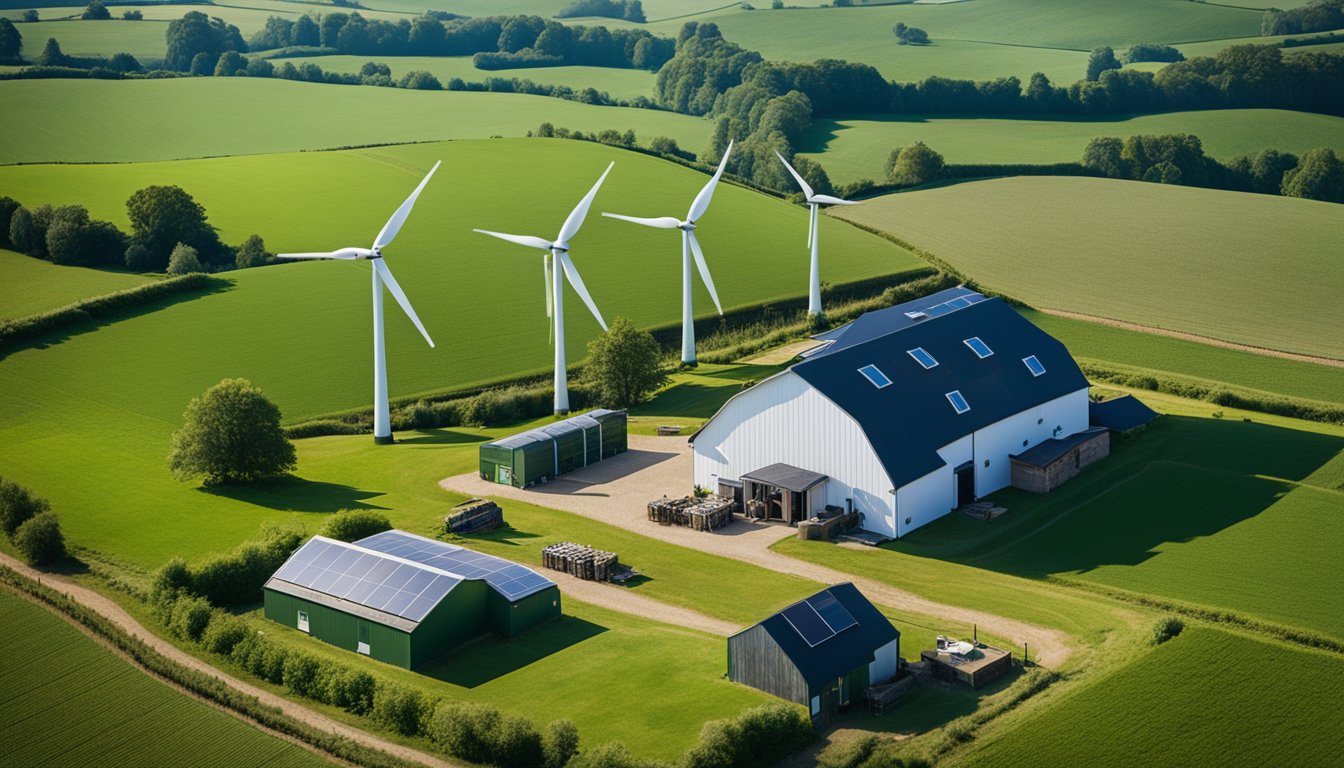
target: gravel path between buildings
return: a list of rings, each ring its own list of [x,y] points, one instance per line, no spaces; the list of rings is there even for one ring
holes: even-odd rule
[[[769,548],[776,541],[796,534],[796,530],[785,525],[748,523],[738,518],[729,526],[709,534],[675,526],[661,526],[647,521],[647,502],[661,495],[682,496],[690,490],[692,474],[691,448],[684,437],[657,437],[630,435],[628,452],[545,484],[523,489],[487,482],[474,473],[446,478],[439,483],[445,489],[475,496],[518,500],[544,507],[571,512],[647,536],[827,584],[853,582],[871,601],[891,608],[979,626],[1003,637],[1029,644],[1038,663],[1057,667],[1074,650],[1063,632],[977,610],[938,603],[878,581],[783,555]],[[577,598],[618,610],[628,610],[606,600],[614,598],[608,589]],[[626,612],[648,615],[634,609]]]

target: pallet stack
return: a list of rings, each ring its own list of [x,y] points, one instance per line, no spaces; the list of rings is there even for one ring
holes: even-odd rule
[[[617,554],[570,542],[563,542],[545,547],[542,552],[542,563],[544,567],[563,572],[584,580],[603,581],[610,581],[623,570],[620,566]]]
[[[688,497],[674,499],[664,498],[650,502],[648,506],[648,519],[663,525],[677,525],[700,531],[711,531],[729,524],[732,520],[732,510],[736,502],[731,498],[712,495],[699,499]]]
[[[492,530],[503,526],[504,522],[502,509],[494,502],[475,498],[462,503],[453,509],[444,519],[446,532],[457,534],[477,533]]]

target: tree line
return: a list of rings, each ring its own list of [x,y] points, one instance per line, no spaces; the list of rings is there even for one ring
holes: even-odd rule
[[[640,23],[647,22],[641,0],[576,0],[555,14],[556,18],[589,17],[605,17]]]
[[[1298,8],[1286,10],[1271,8],[1265,11],[1262,21],[1261,34],[1266,36],[1295,34],[1339,29],[1344,28],[1344,0],[1312,0],[1307,5]]]

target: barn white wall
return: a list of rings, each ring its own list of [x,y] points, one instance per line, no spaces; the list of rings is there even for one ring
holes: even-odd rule
[[[762,382],[731,399],[694,439],[694,483],[716,489],[719,478],[738,479],[743,474],[779,461],[830,476],[823,493],[812,496],[817,508],[826,504],[844,507],[846,498],[853,499],[854,508],[864,513],[864,528],[888,536],[897,536],[890,481],[860,426],[849,415],[792,372],[785,372]]]
[[[870,685],[876,685],[890,680],[896,675],[898,662],[899,648],[899,637],[879,648],[875,653],[874,661],[869,664],[869,677]]]
[[[955,504],[955,477],[952,469],[953,465],[949,464],[901,487],[896,494],[897,536],[902,536],[948,513]]]
[[[977,497],[1011,485],[1011,470],[1009,456],[1020,453],[1053,437],[1066,437],[1089,427],[1088,392],[1084,388],[1022,412],[977,431],[974,436],[974,458],[976,489]]]

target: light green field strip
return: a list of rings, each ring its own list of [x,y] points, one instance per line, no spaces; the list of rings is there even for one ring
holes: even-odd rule
[[[281,152],[375,144],[524,135],[544,121],[590,133],[608,128],[634,129],[643,142],[656,135],[666,135],[696,152],[705,145],[712,128],[711,121],[664,111],[596,106],[547,97],[512,94],[414,91],[388,88],[310,84],[271,79],[227,78],[192,78],[130,81],[33,80],[0,82],[0,101],[28,118],[0,125],[0,162],[125,162]]]
[[[136,286],[155,279],[149,276],[80,267],[58,266],[47,261],[0,249],[0,319],[19,317],[59,308],[79,300]]]
[[[64,53],[70,55],[109,55],[119,52],[127,52],[138,58],[162,58],[166,53],[167,21],[126,21],[116,19],[99,21],[42,21],[16,25],[23,38],[22,56],[29,61],[40,54],[49,38],[56,39]]]
[[[1344,715],[1335,702],[1340,685],[1344,685],[1344,661],[1335,656],[1196,626],[1137,660],[1046,708],[1041,708],[991,738],[977,739],[968,752],[949,762],[959,766],[1036,766],[1085,765],[1107,768],[1137,765],[1213,765],[1251,768],[1263,765],[1326,765],[1335,761],[1344,744]]]
[[[1027,118],[909,116],[896,119],[817,120],[802,145],[811,157],[822,162],[833,180],[845,182],[861,179],[883,179],[885,160],[893,147],[907,146],[921,140],[943,155],[948,163],[1046,163],[1079,162],[1089,139],[1099,136],[1123,137],[1144,134],[1192,133],[1200,138],[1207,155],[1224,160],[1270,147],[1299,154],[1316,147],[1331,147],[1344,152],[1344,118],[1289,110],[1243,109],[1178,112],[1100,119],[1039,120]]]
[[[174,690],[116,656],[49,611],[0,588],[0,621],[7,629],[0,641],[0,652],[7,662],[0,666],[0,695],[6,714],[0,730],[7,765],[62,766],[186,765],[227,768],[239,765],[306,768],[333,765],[312,752],[255,729],[232,716]]]
[[[531,80],[538,83],[568,86],[576,91],[591,87],[621,99],[629,99],[639,96],[652,97],[656,74],[646,70],[603,67],[577,66],[485,70],[474,68],[471,56],[449,57],[409,56],[340,56],[271,59],[277,66],[283,61],[292,61],[296,67],[306,63],[316,64],[325,71],[357,73],[366,62],[373,61],[388,64],[395,80],[410,71],[421,70],[432,72],[445,86],[449,79],[456,77],[469,82],[482,82],[489,78],[514,78]]]
[[[1335,290],[1344,277],[1336,246],[1344,239],[1344,206],[1300,199],[1102,179],[1054,177],[1019,177],[972,182],[880,197],[835,214],[891,233],[939,256],[986,286],[1038,307],[1061,309],[1279,350],[1344,360],[1344,307]]]

